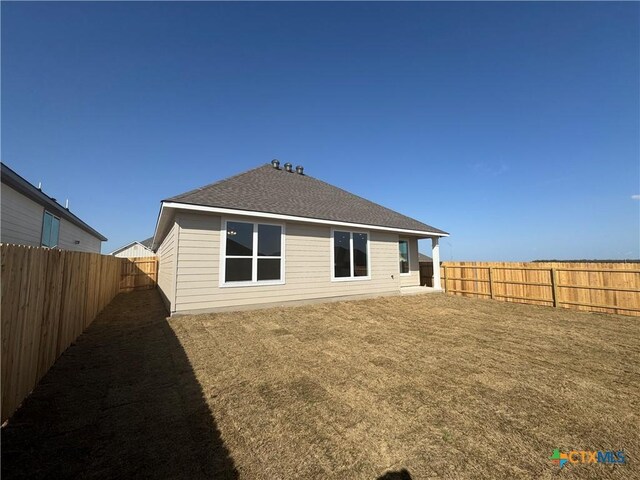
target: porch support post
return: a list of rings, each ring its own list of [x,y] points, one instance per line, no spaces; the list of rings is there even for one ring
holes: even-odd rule
[[[431,237],[432,245],[433,274],[433,288],[436,289],[441,290],[440,264],[439,245],[439,237]]]

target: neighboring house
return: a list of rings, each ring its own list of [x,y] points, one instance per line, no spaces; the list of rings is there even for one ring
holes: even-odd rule
[[[1,208],[0,241],[3,243],[55,248],[78,251],[100,253],[101,249],[101,244],[106,238],[52,198],[47,195],[2,163],[1,168],[1,184],[0,197]]]
[[[434,279],[433,260],[432,258],[422,253],[419,253],[418,256],[420,275],[420,284],[424,286],[432,287]]]
[[[418,239],[431,238],[433,259],[439,259],[438,239],[447,233],[304,174],[301,166],[293,169],[290,163],[283,169],[275,162],[162,201],[154,238],[154,248],[159,256],[158,286],[170,311],[174,313],[221,310],[308,300],[401,293],[402,287],[419,286]],[[439,270],[435,269],[434,288],[440,289]]]
[[[124,257],[128,258],[139,257],[154,257],[155,254],[151,248],[153,240],[153,236],[147,239],[139,242],[135,241],[128,244],[119,248],[109,254],[118,257]]]
[[[418,258],[419,263],[431,263],[433,262],[432,258],[422,253],[419,253]]]

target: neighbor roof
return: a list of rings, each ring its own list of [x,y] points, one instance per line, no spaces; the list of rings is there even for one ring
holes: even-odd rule
[[[151,237],[146,239],[142,241],[138,242],[139,243],[144,246],[150,249],[151,249],[154,237],[153,236]]]
[[[164,202],[175,202],[196,205],[287,215],[332,221],[364,224],[369,225],[419,231],[447,235],[444,231],[394,211],[310,176],[275,168],[267,164],[200,188],[164,200]]]
[[[152,251],[153,236],[142,241],[134,241],[127,244],[118,248],[109,254],[110,255],[114,255],[136,244],[142,245],[144,247]]]
[[[431,262],[433,261],[432,257],[426,255],[422,253],[417,254],[419,258],[419,262]]]
[[[12,188],[28,198],[41,205],[48,211],[66,220],[102,241],[107,241],[107,238],[88,225],[68,209],[59,204],[55,199],[47,195],[3,163],[1,163],[1,182]]]

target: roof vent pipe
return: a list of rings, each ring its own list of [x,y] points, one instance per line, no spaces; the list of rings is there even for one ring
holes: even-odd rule
[[[293,167],[291,163],[288,162],[284,164],[284,168],[287,172],[291,172],[293,171],[292,169]]]
[[[304,167],[300,165],[296,166],[296,173],[303,175]]]
[[[276,169],[279,169],[280,161],[276,159],[273,159],[271,162],[272,167]]]

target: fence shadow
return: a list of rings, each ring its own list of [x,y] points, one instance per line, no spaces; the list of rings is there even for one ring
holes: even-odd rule
[[[134,477],[157,478],[201,478],[238,479],[236,467],[226,447],[184,350],[166,320],[164,306],[156,289],[118,295],[87,330],[59,359],[2,430],[2,478],[125,478]]]

